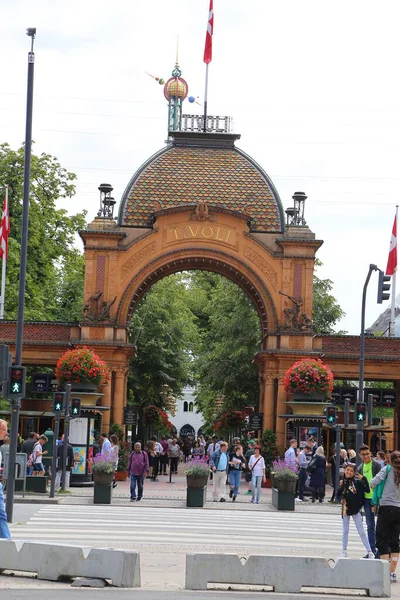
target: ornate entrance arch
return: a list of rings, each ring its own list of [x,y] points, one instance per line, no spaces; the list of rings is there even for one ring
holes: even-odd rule
[[[98,344],[113,341],[126,344],[128,365],[128,349],[127,326],[138,302],[153,284],[165,276],[184,270],[206,270],[221,274],[239,285],[254,303],[260,319],[262,334],[260,366],[260,408],[265,414],[264,426],[278,430],[282,428],[277,417],[276,402],[269,386],[269,381],[280,377],[280,363],[268,359],[269,353],[279,348],[301,352],[312,350],[311,324],[314,257],[321,243],[303,222],[295,226],[284,228],[282,203],[270,179],[258,164],[234,145],[239,136],[230,134],[198,134],[174,132],[172,142],[143,165],[129,182],[122,199],[117,223],[105,209],[81,234],[85,247],[86,266],[84,300],[84,318],[89,338],[95,338]],[[118,400],[119,411],[113,416],[122,419],[122,408],[126,402],[126,389]],[[100,189],[104,192],[103,203],[107,207],[107,195],[111,187],[104,184]]]

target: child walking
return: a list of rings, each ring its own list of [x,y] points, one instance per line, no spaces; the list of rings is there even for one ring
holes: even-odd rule
[[[360,511],[364,501],[364,493],[370,491],[369,485],[366,477],[356,473],[356,465],[352,463],[347,463],[345,467],[343,480],[340,483],[340,487],[337,496],[342,505],[342,523],[343,527],[342,534],[342,552],[340,557],[344,558],[347,557],[347,550],[350,522],[350,517],[352,517],[357,529],[359,535],[368,553],[367,557],[371,559],[375,558],[370,546],[367,536],[363,527],[362,518]]]

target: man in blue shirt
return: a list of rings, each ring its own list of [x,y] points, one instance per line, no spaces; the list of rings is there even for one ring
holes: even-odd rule
[[[227,456],[228,445],[226,441],[221,441],[219,449],[214,452],[210,457],[210,466],[212,469],[214,474],[213,479],[213,500],[216,501],[225,502],[225,488],[223,488],[226,484],[228,469],[228,454]]]

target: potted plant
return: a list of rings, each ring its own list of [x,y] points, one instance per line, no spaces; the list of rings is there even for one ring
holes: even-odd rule
[[[111,503],[112,491],[112,483],[114,475],[115,466],[114,462],[99,453],[92,460],[91,466],[94,484],[94,503],[109,504]]]
[[[287,393],[292,395],[293,399],[316,401],[323,400],[330,396],[333,389],[333,382],[334,376],[328,366],[323,363],[320,359],[304,359],[293,364],[288,370],[283,381],[284,388]]]
[[[279,459],[273,463],[273,485],[272,504],[279,510],[289,510],[294,511],[295,503],[295,494],[298,477],[297,470],[297,466],[287,462],[287,461]]]
[[[203,507],[206,501],[206,495],[207,483],[210,471],[209,466],[205,457],[196,456],[187,459],[187,467],[185,471],[187,486],[187,506],[194,507]]]
[[[272,486],[271,476],[273,461],[278,457],[277,438],[276,434],[272,430],[266,429],[263,433],[261,437],[261,453],[264,458],[265,465],[266,469],[266,482],[261,483],[263,487],[271,488]]]
[[[115,473],[115,479],[118,481],[126,481],[127,477],[128,457],[127,445],[124,439],[124,432],[122,427],[118,424],[114,424],[110,426],[109,435],[115,434],[118,439],[119,450],[117,470]]]
[[[61,384],[70,383],[75,390],[85,391],[89,389],[94,390],[108,383],[110,377],[106,363],[90,348],[85,346],[66,351],[58,360],[55,371],[56,377]]]

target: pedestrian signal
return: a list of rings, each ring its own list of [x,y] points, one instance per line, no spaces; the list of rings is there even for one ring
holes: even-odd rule
[[[65,392],[57,392],[53,394],[53,411],[56,416],[61,414],[63,412],[64,402]]]
[[[384,300],[388,300],[390,297],[390,286],[391,276],[384,275],[383,271],[379,270],[378,290],[377,299],[377,303],[381,304]]]
[[[357,402],[356,405],[356,422],[359,423],[365,423],[366,421],[366,404],[363,402]]]
[[[79,417],[81,413],[81,399],[79,398],[72,398],[71,401],[70,413],[73,418],[75,417]]]
[[[11,366],[9,370],[8,397],[13,398],[22,398],[25,394],[26,367],[16,366]]]
[[[328,406],[326,409],[326,421],[328,425],[332,425],[336,424],[336,408],[333,406]]]

